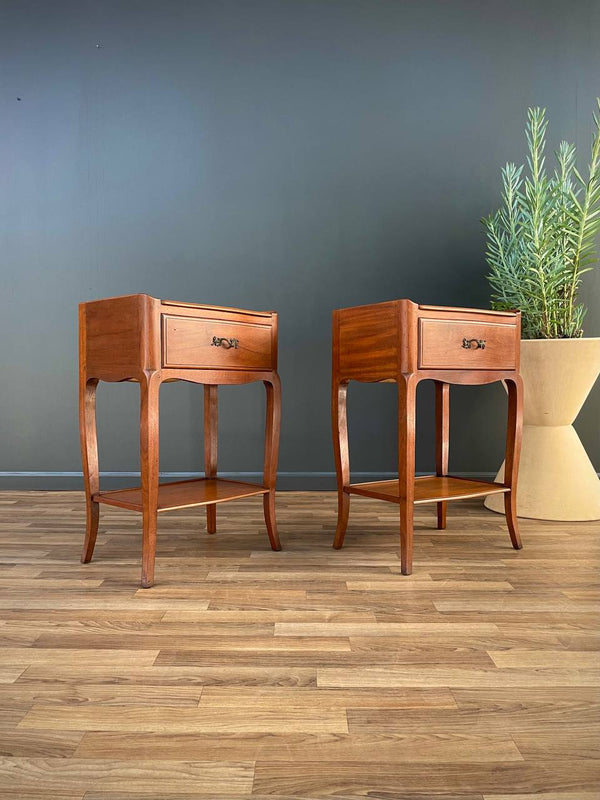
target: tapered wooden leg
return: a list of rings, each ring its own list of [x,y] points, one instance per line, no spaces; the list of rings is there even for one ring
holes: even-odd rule
[[[273,551],[279,551],[282,549],[277,528],[275,508],[275,490],[270,490],[269,492],[263,495],[263,505],[266,527],[271,547]]]
[[[435,417],[436,467],[436,476],[446,476],[448,472],[449,452],[449,384],[439,381],[435,381]],[[437,505],[437,528],[441,530],[446,529],[447,501],[439,501]]]
[[[263,485],[270,489],[263,497],[263,503],[266,527],[271,547],[275,552],[281,550],[281,546],[278,533],[275,512],[275,493],[281,424],[281,386],[279,376],[274,372],[270,379],[264,382],[266,389],[267,400],[266,407],[265,452],[263,480]]]
[[[80,377],[79,398],[80,435],[86,506],[86,530],[81,558],[82,563],[88,563],[92,558],[98,530],[99,520],[99,504],[91,499],[99,490],[99,471],[96,418],[96,393],[98,380]]]
[[[508,393],[508,419],[506,443],[504,485],[510,487],[510,491],[504,494],[505,514],[512,545],[517,550],[522,548],[516,512],[516,499],[518,472],[522,437],[523,398],[523,385],[521,376],[518,375],[505,381]]]
[[[401,573],[409,576],[412,572],[413,548],[414,487],[415,469],[415,443],[416,387],[417,383],[413,374],[401,374],[398,378],[398,464],[401,558]]]
[[[146,373],[140,384],[141,395],[140,418],[140,457],[141,467],[143,531],[142,546],[142,575],[141,584],[144,589],[153,586],[156,546],[159,470],[159,404],[160,372]]]
[[[349,517],[350,495],[344,491],[344,487],[350,484],[350,473],[347,416],[347,398],[348,382],[338,382],[334,377],[332,388],[332,403],[331,401],[333,442],[336,472],[338,499],[338,510],[337,525],[333,545],[334,549],[340,549],[343,545]]]
[[[341,549],[343,545],[349,517],[350,503],[350,495],[343,491],[338,490],[338,511],[336,531],[335,533],[333,545],[334,549]]]
[[[204,385],[204,469],[206,478],[216,478],[217,473],[218,431],[218,385]],[[216,504],[208,504],[206,508],[207,530],[210,535],[216,533],[216,520],[217,508]]]

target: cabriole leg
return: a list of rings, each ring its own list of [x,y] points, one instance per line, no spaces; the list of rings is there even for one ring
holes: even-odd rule
[[[266,400],[265,456],[264,461],[263,485],[270,490],[263,496],[263,503],[266,527],[271,547],[275,552],[281,550],[281,546],[278,533],[275,512],[275,493],[281,425],[281,386],[279,376],[274,372],[270,379],[264,381],[266,392]]]
[[[439,381],[435,381],[435,407],[436,475],[445,477],[448,473],[449,453],[449,384]],[[446,527],[447,501],[439,501],[437,505],[437,528],[443,531]]]
[[[88,379],[83,375],[80,380],[79,391],[79,402],[80,434],[86,505],[86,530],[81,558],[82,563],[88,563],[92,558],[98,530],[99,520],[99,504],[92,499],[99,490],[99,472],[96,415],[96,392],[98,383],[98,379]]]
[[[204,385],[204,469],[206,478],[216,478],[217,473],[218,431],[218,385]],[[206,508],[207,530],[210,535],[216,533],[216,522],[217,508],[216,504],[208,504]]]
[[[340,549],[343,545],[348,522],[350,502],[349,494],[344,491],[344,487],[349,485],[350,477],[347,413],[347,398],[348,382],[339,382],[334,379],[332,387],[332,417],[333,441],[337,483],[338,501],[338,512],[337,525],[333,545],[334,549]]]
[[[405,575],[412,574],[413,545],[414,492],[415,462],[416,382],[413,374],[400,374],[397,382],[398,392],[398,464],[401,558],[401,572]]]
[[[510,491],[504,494],[505,514],[512,545],[517,550],[522,548],[516,512],[516,497],[518,473],[522,436],[523,398],[523,383],[520,375],[505,380],[508,393],[508,419],[506,443],[504,485],[510,487]]]
[[[141,399],[140,412],[140,457],[141,467],[143,534],[142,543],[142,577],[141,584],[143,588],[149,588],[153,585],[156,547],[159,473],[159,404],[160,372],[151,372],[144,375],[140,382]]]

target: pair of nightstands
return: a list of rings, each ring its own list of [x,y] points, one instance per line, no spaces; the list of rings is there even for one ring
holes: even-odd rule
[[[140,511],[143,519],[142,562],[142,587],[153,586],[158,512],[206,505],[208,533],[216,533],[216,507],[221,502],[262,494],[267,532],[273,550],[281,550],[275,516],[275,491],[281,415],[281,391],[277,368],[277,314],[158,300],[146,295],[130,295],[80,304],[80,431],[86,499],[86,530],[82,561],[91,561],[97,534],[100,503]],[[399,505],[402,572],[409,575],[412,567],[413,503],[438,502],[438,528],[444,528],[447,500],[504,492],[507,522],[514,548],[521,548],[515,513],[515,496],[521,429],[522,390],[519,369],[520,314],[509,312],[490,312],[416,305],[406,299],[333,312],[333,386],[332,409],[338,490],[338,524],[333,547],[341,548],[348,520],[350,493],[392,501]],[[448,477],[449,383],[487,384],[502,379],[508,387],[509,409],[504,485]],[[398,382],[399,480],[350,485],[345,393],[350,380]],[[246,383],[263,380],[267,393],[264,469],[262,485],[217,478],[217,385]],[[96,388],[100,381],[138,381],[141,395],[140,418],[141,487],[100,492],[95,404]],[[159,391],[162,383],[177,380],[204,384],[204,478],[159,485]],[[419,380],[434,379],[436,386],[437,476],[414,479],[415,392]]]

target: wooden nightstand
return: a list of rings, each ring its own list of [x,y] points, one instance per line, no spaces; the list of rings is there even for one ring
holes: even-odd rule
[[[350,494],[355,494],[390,501],[400,505],[401,571],[407,576],[412,571],[414,503],[437,502],[437,529],[446,528],[446,505],[448,500],[503,493],[507,523],[513,547],[522,548],[516,518],[516,490],[522,427],[522,382],[519,373],[520,313],[418,305],[405,299],[333,311],[332,423],[338,490],[338,522],[333,547],[342,548],[349,515]],[[503,484],[448,476],[449,414],[449,384],[484,384],[503,380],[508,388],[508,421],[506,441],[506,470]],[[398,397],[398,480],[351,484],[350,476],[346,400],[349,380],[368,382],[396,381]],[[417,383],[427,378],[435,382],[436,404],[436,475],[415,478],[415,404]]]
[[[99,523],[99,503],[140,511],[143,518],[142,562],[142,587],[153,586],[158,511],[206,505],[208,533],[216,533],[216,507],[218,503],[254,495],[262,495],[267,532],[273,550],[281,550],[275,516],[275,486],[280,433],[281,403],[280,381],[277,372],[277,314],[159,300],[140,294],[83,303],[79,305],[80,389],[80,430],[87,513],[86,532],[82,556],[83,563],[91,561]],[[217,384],[242,384],[263,380],[267,393],[266,429],[263,482],[259,485],[217,478]],[[114,491],[100,491],[95,403],[96,389],[99,381],[139,381],[141,398],[140,427],[141,487]],[[161,383],[175,379],[204,384],[204,454],[205,478],[159,485],[159,391]]]

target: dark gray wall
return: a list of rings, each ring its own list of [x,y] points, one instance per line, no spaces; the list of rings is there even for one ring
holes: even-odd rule
[[[280,311],[280,361],[285,403],[280,465],[282,473],[332,472],[329,413],[330,309],[402,297],[428,303],[488,306],[483,234],[478,219],[498,205],[500,165],[524,157],[524,121],[528,104],[548,107],[551,145],[564,137],[576,142],[587,159],[594,97],[600,93],[600,4],[594,0],[487,0],[92,0],[3,0],[0,6],[2,108],[1,313],[1,463],[2,471],[76,472],[80,470],[76,410],[76,314],[78,301],[141,291],[164,298]],[[459,472],[492,472],[501,460],[505,403],[501,387],[454,389],[452,467]],[[353,469],[360,471],[394,471],[394,387],[356,385],[350,394]],[[228,471],[260,470],[263,408],[262,385],[222,389],[221,467]],[[168,471],[201,470],[201,390],[184,384],[163,388],[161,469]],[[99,397],[102,470],[137,470],[137,388],[132,385],[102,385]],[[432,467],[432,390],[426,385],[420,392],[418,470]],[[598,426],[600,391],[597,386],[576,425],[596,465],[600,465]],[[600,335],[600,272],[586,277],[587,335]],[[67,479],[4,478],[1,486],[68,486]],[[297,477],[286,486],[308,486]]]

